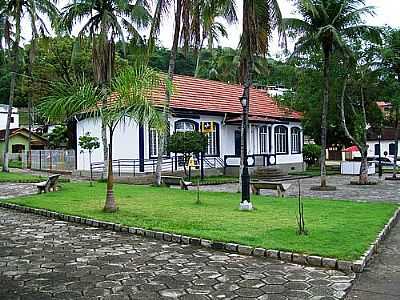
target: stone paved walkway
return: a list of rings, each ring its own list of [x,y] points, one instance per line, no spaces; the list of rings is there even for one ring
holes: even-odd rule
[[[37,189],[35,185],[33,184],[8,183],[0,183],[0,200],[2,200],[13,197],[20,196],[28,195],[32,194],[37,193]]]
[[[396,300],[400,299],[400,224],[397,224],[392,230],[388,238],[384,243],[377,256],[375,256],[371,263],[357,279],[351,292],[346,299],[351,300],[357,299],[362,300]]]
[[[336,191],[327,192],[311,191],[310,187],[319,185],[319,177],[303,179],[301,181],[302,192],[303,196],[324,198],[325,199],[339,199],[377,201],[395,202],[400,204],[400,182],[392,181],[383,181],[379,185],[363,186],[349,185],[350,181],[358,179],[348,176],[328,176],[328,184],[338,187]],[[214,191],[235,192],[238,190],[238,184],[222,184],[224,185],[206,186],[202,186],[202,190]],[[297,181],[290,181],[292,184],[287,193],[288,196],[297,196],[298,192],[298,186]],[[267,195],[275,195],[276,191],[263,190],[260,194]],[[378,177],[373,177],[370,179],[377,181]]]
[[[173,298],[186,299],[311,299],[315,300],[343,298],[354,277],[340,272],[290,264],[274,260],[261,259],[208,250],[185,245],[163,242],[125,234],[77,225],[4,209],[0,209],[0,299],[169,299]]]

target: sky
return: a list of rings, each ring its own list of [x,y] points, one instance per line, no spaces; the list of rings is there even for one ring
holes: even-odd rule
[[[400,19],[398,16],[400,9],[400,0],[366,0],[367,5],[375,6],[376,16],[366,18],[366,23],[370,25],[380,26],[387,25],[400,28]],[[170,48],[172,44],[172,39],[174,26],[173,21],[173,11],[171,11],[170,16],[165,18],[163,22],[159,38],[162,46]],[[229,47],[236,48],[239,42],[240,34],[242,30],[240,21],[239,23],[231,25],[227,25],[228,38],[221,38],[219,45],[223,47]],[[284,17],[288,17],[295,16],[295,12],[294,8],[291,4],[292,0],[278,0],[283,16]],[[276,38],[272,40],[270,48],[270,54],[274,55],[278,55],[281,50],[278,46],[278,39]],[[30,40],[29,21],[25,19],[23,22],[23,35],[25,38],[25,42]],[[241,19],[242,13],[242,0],[236,0],[239,21]],[[60,9],[72,0],[62,0],[57,3]],[[75,35],[79,30],[79,26],[77,26],[73,32]],[[289,49],[290,47],[290,40],[289,42]]]
[[[400,27],[400,20],[399,16],[400,6],[400,0],[367,0],[367,5],[375,6],[376,10],[376,16],[366,18],[366,24],[378,26],[387,25],[394,27]],[[242,29],[240,23],[238,23],[227,27],[229,35],[227,39],[220,39],[220,45],[224,47],[230,47],[235,48],[237,47]],[[168,18],[164,23],[163,29],[160,33],[160,39],[163,46],[170,48],[172,44],[173,28],[173,22],[172,18]],[[295,16],[295,12],[290,0],[278,0],[283,16],[284,17],[288,17]],[[272,42],[270,50],[271,54],[278,54],[280,50],[278,46],[278,40],[276,37]],[[241,20],[242,10],[242,0],[237,0],[238,16]]]

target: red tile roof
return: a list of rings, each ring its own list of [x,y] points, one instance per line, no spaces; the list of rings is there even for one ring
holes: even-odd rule
[[[187,76],[175,75],[173,83],[174,85],[174,93],[171,100],[171,109],[179,109],[220,113],[240,114],[242,109],[239,98],[243,93],[243,86],[224,83],[222,82],[196,78]],[[278,105],[274,99],[267,95],[265,90],[252,88],[250,95],[250,115],[255,116],[275,118],[292,119],[298,120],[302,118],[301,113],[289,109]],[[164,88],[160,87],[158,90],[153,92],[152,96],[155,102],[160,104],[165,100]]]

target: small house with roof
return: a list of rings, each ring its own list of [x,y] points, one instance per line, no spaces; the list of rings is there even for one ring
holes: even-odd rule
[[[202,131],[205,124],[213,123],[212,132],[208,133],[208,146],[205,155],[205,167],[238,167],[240,160],[240,132],[242,108],[239,98],[243,92],[243,86],[184,76],[176,75],[173,82],[174,86],[174,92],[170,104],[170,133],[189,131]],[[302,114],[281,106],[262,89],[252,88],[250,99],[248,146],[249,165],[254,167],[275,165],[288,170],[303,169],[303,133],[301,123]],[[134,161],[134,166],[130,163],[128,167],[136,172],[153,172],[158,153],[158,138],[157,133],[154,129],[147,126],[140,126],[132,121],[119,124],[114,134],[113,148],[114,152],[114,159],[118,162]],[[88,133],[101,139],[101,121],[99,117],[82,118],[76,124],[77,141],[79,137]],[[82,150],[77,142],[77,170],[90,170],[88,154]],[[170,153],[165,153],[163,170],[168,171],[179,165],[176,154]],[[153,100],[156,105],[162,104],[164,100],[164,89],[160,88],[152,93]],[[92,153],[93,162],[103,162],[103,150],[101,146]]]

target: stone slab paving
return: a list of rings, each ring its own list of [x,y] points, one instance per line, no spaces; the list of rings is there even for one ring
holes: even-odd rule
[[[392,230],[388,237],[384,242],[382,247],[380,248],[379,253],[359,276],[355,282],[351,292],[346,299],[351,300],[359,299],[360,300],[396,300],[400,299],[400,224],[397,224]]]
[[[301,180],[302,194],[308,197],[317,197],[325,199],[338,199],[376,201],[395,202],[400,203],[400,181],[382,181],[379,185],[363,186],[349,185],[351,180],[357,180],[357,177],[345,176],[328,176],[328,185],[333,185],[337,187],[337,191],[326,191],[322,192],[310,190],[311,186],[319,186],[319,177],[307,178]],[[228,192],[236,192],[238,189],[238,184],[222,184],[224,185],[204,186],[201,187],[202,190]],[[292,183],[292,185],[287,192],[287,196],[297,196],[298,192],[298,185],[297,181],[288,181],[288,183]],[[276,191],[266,190],[262,190],[261,195],[276,195]],[[378,181],[378,177],[374,176],[370,178],[375,181]],[[192,187],[193,190],[196,187]]]
[[[163,242],[136,236],[68,223],[29,214],[25,214],[0,208],[0,299],[185,299],[259,299],[270,300],[277,299],[311,299],[315,300],[342,299],[354,279],[354,274],[347,275],[342,272],[290,264],[278,261],[242,256],[179,244]]]
[[[37,193],[37,189],[35,185],[33,184],[10,183],[0,183],[0,200],[2,200],[14,197],[28,195]]]

